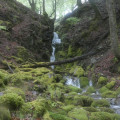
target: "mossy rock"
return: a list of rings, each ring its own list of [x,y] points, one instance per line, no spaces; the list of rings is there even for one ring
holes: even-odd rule
[[[101,99],[99,100],[95,100],[92,104],[93,107],[110,107],[110,103],[105,99]]]
[[[10,112],[7,108],[1,107],[0,108],[0,120],[11,120],[11,117]]]
[[[18,110],[21,108],[24,102],[24,101],[21,96],[16,95],[18,94],[12,93],[6,93],[8,94],[4,94],[3,96],[0,96],[0,105],[4,105],[9,108],[9,109],[13,111]]]
[[[98,80],[98,85],[102,86],[107,84],[108,80],[106,77],[101,76]]]
[[[111,113],[115,113],[116,112],[112,109],[104,107],[100,107],[99,109],[101,110],[99,111]]]
[[[22,112],[20,113],[24,115],[28,114],[32,114],[33,112],[34,118],[42,117],[45,113],[48,108],[49,110],[49,105],[47,101],[44,99],[37,99],[37,100],[30,102],[28,102],[24,104],[23,105],[20,111]]]
[[[88,86],[89,85],[89,81],[87,77],[80,77],[80,84],[81,88],[84,88]]]
[[[75,106],[73,105],[69,105],[61,107],[64,111],[68,112],[72,110]]]
[[[4,92],[5,94],[9,93],[13,93],[17,94],[23,98],[24,100],[25,98],[25,94],[23,90],[19,88],[13,87],[7,87],[5,91]]]
[[[81,93],[83,91],[81,89],[74,86],[66,86],[65,89],[66,92],[74,92]]]
[[[92,98],[88,96],[81,96],[82,102],[83,100],[83,104],[84,108],[86,106],[91,106],[91,105],[93,102],[94,101],[93,98]]]
[[[80,66],[73,66],[69,72],[70,73],[78,77],[83,76],[85,73],[84,69]]]
[[[113,114],[106,112],[93,112],[92,114],[91,112],[90,120],[120,120],[120,115]]]
[[[97,91],[93,88],[95,87],[89,87],[86,92],[91,93],[95,93]]]
[[[103,98],[116,98],[118,94],[117,93],[116,91],[109,91],[111,90],[107,91],[101,94]]]
[[[114,81],[109,82],[111,83],[107,83],[106,88],[110,89],[110,90],[114,88],[112,87],[114,87],[116,82]]]
[[[96,108],[92,107],[85,107],[82,109],[84,109],[89,112],[98,112],[98,110]]]
[[[80,120],[88,120],[88,116],[86,115],[88,115],[87,111],[81,108],[74,108],[72,111],[68,112],[68,116],[75,119]]]
[[[103,93],[109,91],[109,89],[104,86],[101,88],[100,89],[100,93]]]
[[[54,120],[74,120],[72,118],[68,117],[65,115],[64,115],[57,113],[50,112],[50,117]]]
[[[80,66],[78,66],[75,68],[74,75],[76,75],[78,77],[83,76],[85,73],[84,69]]]

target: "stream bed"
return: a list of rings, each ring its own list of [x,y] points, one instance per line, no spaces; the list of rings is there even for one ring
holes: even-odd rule
[[[116,98],[102,98],[100,93],[98,88],[97,90],[96,88],[96,92],[95,93],[91,93],[89,96],[93,98],[95,100],[103,99],[107,99],[108,100],[110,104],[110,108],[114,110],[116,114],[120,114],[120,96],[119,96]],[[87,87],[83,88],[81,88],[81,87],[80,80],[79,78],[71,76],[67,76],[63,77],[66,79],[66,85],[71,85],[82,89],[82,92],[77,94],[82,94],[86,92],[88,87],[94,87],[93,84],[92,80],[89,80],[89,85]]]

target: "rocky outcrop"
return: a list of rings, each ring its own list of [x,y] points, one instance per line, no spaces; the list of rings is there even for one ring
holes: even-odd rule
[[[36,59],[40,61],[49,61],[49,59],[52,49],[51,50],[51,45],[53,34],[53,21],[49,19],[47,15],[45,16],[38,15],[38,14],[33,12],[28,8],[24,6],[20,3],[15,0],[1,0],[0,3],[0,45],[0,52],[2,59],[5,59],[5,57],[10,59],[10,56],[14,56],[18,53],[17,52],[18,47],[25,47],[30,53],[32,57],[32,58]]]

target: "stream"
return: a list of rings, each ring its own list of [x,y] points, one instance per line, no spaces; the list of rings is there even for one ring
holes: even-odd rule
[[[66,76],[65,77],[67,81],[66,80],[66,85],[70,85],[74,86],[78,88],[80,88],[82,89],[82,93],[78,93],[81,94],[82,94],[86,92],[88,87],[94,87],[91,79],[89,82],[89,85],[85,88],[81,88],[80,86],[80,79],[76,77]],[[114,110],[116,112],[114,113],[120,114],[120,96],[116,97],[118,98],[104,98],[108,100],[110,104],[110,108]],[[94,98],[96,100],[102,99],[101,94],[100,94],[98,89],[96,89],[96,92],[91,94],[90,97]]]
[[[82,89],[82,93],[78,93],[78,94],[82,94],[86,92],[88,87],[94,87],[93,84],[92,80],[89,80],[89,85],[85,88],[81,88],[81,83],[80,85],[81,80],[79,78],[71,76],[64,76],[64,77],[66,80],[66,85],[71,85],[75,87],[80,88]],[[110,108],[114,110],[116,114],[120,114],[120,96],[116,97],[118,98],[105,98],[109,101],[110,105]],[[59,38],[57,33],[55,31],[54,33],[54,37],[52,41],[52,54],[50,58],[50,62],[54,62],[55,60],[55,46],[56,44],[60,44],[61,43],[61,39]],[[91,94],[90,93],[90,97],[91,97],[96,100],[102,99],[101,94],[100,94],[98,89],[96,89],[96,92]],[[54,69],[54,66],[51,66],[52,69]]]

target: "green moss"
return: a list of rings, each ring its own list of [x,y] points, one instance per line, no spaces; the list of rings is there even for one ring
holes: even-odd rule
[[[98,110],[96,108],[92,107],[85,107],[82,109],[84,109],[89,112],[98,112]]]
[[[85,72],[81,66],[77,66],[75,69],[74,74],[75,75],[78,77],[83,76]]]
[[[81,89],[73,86],[67,86],[66,88],[65,86],[65,91],[68,92],[74,92],[81,93],[83,91]]]
[[[49,112],[46,112],[43,117],[44,120],[53,120],[50,116]]]
[[[97,100],[92,103],[92,106],[95,107],[110,107],[110,106],[109,102],[105,99],[99,99],[101,100]]]
[[[21,47],[17,47],[17,57],[22,59],[23,61],[27,61],[28,60],[30,56],[27,50],[28,49],[24,49],[26,48],[19,46]]]
[[[0,80],[2,84],[2,81],[4,85],[7,85],[10,79],[9,80],[10,74],[5,71],[0,69]]]
[[[109,91],[111,90],[107,91],[103,93],[102,92],[102,97],[107,98],[116,98],[118,94],[116,93],[118,92],[113,91]]]
[[[0,105],[4,105],[9,108],[9,109],[15,111],[13,110],[17,110],[20,109],[24,102],[24,101],[21,96],[16,95],[18,94],[12,93],[6,93],[8,94],[4,94],[4,95],[0,97]]]
[[[106,88],[111,89],[114,87],[116,82],[114,81],[112,81],[106,85]]]
[[[68,116],[75,119],[80,120],[88,120],[87,113],[87,111],[81,108],[82,109],[78,109],[76,108],[72,110],[73,111],[68,112]]]
[[[70,118],[65,115],[64,115],[57,113],[52,113],[51,111],[50,116],[53,120],[72,120],[72,118]]]
[[[68,25],[74,25],[80,21],[81,20],[76,17],[71,17],[67,19],[66,22]]]
[[[114,110],[110,109],[111,108],[102,107],[100,109],[99,107],[100,111],[105,112],[111,113],[115,113]]]
[[[80,82],[81,88],[84,88],[88,86],[89,85],[89,81],[87,77],[80,77]]]
[[[21,113],[24,115],[28,114],[32,114],[33,112],[34,118],[42,117],[45,113],[47,108],[48,110],[49,107],[48,102],[44,99],[37,99],[37,100],[30,102],[24,104],[21,109]]]
[[[67,112],[71,111],[75,106],[73,105],[66,105],[68,106],[63,106],[62,109]]]
[[[113,115],[109,113],[105,112],[93,112],[92,114],[91,112],[90,120],[114,120],[113,117]]]
[[[86,92],[91,93],[95,93],[97,91],[93,88],[95,87],[89,87]]]
[[[0,108],[0,120],[11,120],[11,117],[10,112],[7,108],[1,107]]]
[[[93,98],[92,98],[88,96],[82,96],[80,97],[83,102],[83,106],[91,106],[91,105],[93,102],[94,101]]]
[[[100,88],[100,93],[103,93],[110,90],[104,86],[105,87]]]
[[[13,93],[17,94],[23,98],[24,100],[25,98],[25,94],[23,90],[19,88],[13,87],[7,87],[4,93],[6,94],[9,93]]]
[[[101,76],[98,80],[98,85],[103,86],[104,84],[105,86],[108,80],[106,77]]]

